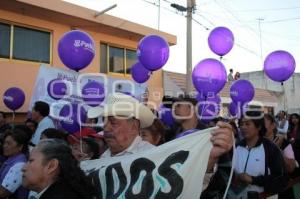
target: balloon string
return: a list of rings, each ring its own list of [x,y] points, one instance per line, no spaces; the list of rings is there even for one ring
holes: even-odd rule
[[[229,188],[230,187],[233,175],[234,169],[233,165],[234,165],[235,160],[236,156],[235,149],[235,139],[234,134],[232,134],[233,140],[233,154],[231,166],[231,170],[230,175],[228,181],[228,183],[226,189],[224,193],[223,199],[227,199],[226,198]]]
[[[15,111],[13,111],[12,114],[12,126],[13,130],[15,126],[14,122],[15,124]]]
[[[206,108],[207,104],[205,103],[203,107],[201,112],[200,119],[201,121],[202,119],[202,117],[204,112],[207,107]],[[205,97],[205,102],[207,101],[207,97]]]
[[[205,104],[202,109],[201,113],[200,118],[202,121],[202,117],[204,112],[207,107],[206,108],[207,104]]]
[[[80,132],[80,141],[79,139],[80,143],[80,152],[83,153],[83,149],[82,136],[82,131],[81,120],[79,123],[80,130],[79,134]]]
[[[285,89],[284,84],[282,81],[281,84],[283,88],[283,94],[284,100],[283,101],[284,105],[282,106],[284,106],[284,110],[287,111],[288,111],[287,108],[287,100],[286,93]]]

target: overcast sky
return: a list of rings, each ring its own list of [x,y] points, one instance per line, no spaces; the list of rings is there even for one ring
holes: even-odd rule
[[[226,67],[227,71],[232,68],[236,71],[243,72],[263,70],[263,61],[270,52],[277,50],[285,50],[289,52],[294,56],[296,63],[296,72],[300,72],[300,67],[297,66],[300,62],[300,0],[196,0],[196,9],[193,15],[193,66],[203,59],[208,58],[219,58],[208,48],[207,39],[210,31],[214,28],[220,26],[224,26],[228,28],[233,32],[235,39],[235,44],[232,50],[226,55],[222,61]],[[186,73],[186,22],[185,13],[178,12],[169,5],[172,3],[176,3],[186,7],[186,0],[160,0],[160,21],[158,13],[159,0],[68,0],[92,9],[100,11],[115,3],[117,7],[105,13],[115,16],[163,31],[177,36],[178,44],[170,48],[170,57],[168,63],[164,66],[163,70]],[[258,19],[261,19],[261,33],[259,30],[259,26]],[[260,45],[260,32],[261,36],[262,45]]]

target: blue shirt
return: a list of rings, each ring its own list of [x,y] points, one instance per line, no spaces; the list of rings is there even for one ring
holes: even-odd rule
[[[42,132],[46,129],[51,128],[55,128],[53,121],[48,117],[49,116],[45,117],[40,121],[36,130],[31,139],[31,142],[35,145],[37,145],[39,143]]]

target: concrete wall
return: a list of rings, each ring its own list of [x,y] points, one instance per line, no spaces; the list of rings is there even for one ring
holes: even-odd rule
[[[286,81],[285,81],[283,85],[281,85],[281,83],[271,80],[265,75],[263,71],[256,71],[254,72],[242,73],[241,76],[242,79],[246,79],[252,82],[252,83],[256,88],[260,88],[268,90],[274,92],[274,93],[277,97],[279,101],[279,103],[277,107],[275,107],[275,113],[276,113],[281,110],[286,110],[290,113],[296,112],[300,113],[300,74],[298,73],[294,73],[292,77]]]

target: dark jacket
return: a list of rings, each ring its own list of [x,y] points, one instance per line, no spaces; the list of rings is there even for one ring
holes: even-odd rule
[[[79,195],[77,195],[75,191],[69,188],[65,183],[61,182],[55,182],[41,195],[40,199],[81,199]]]

